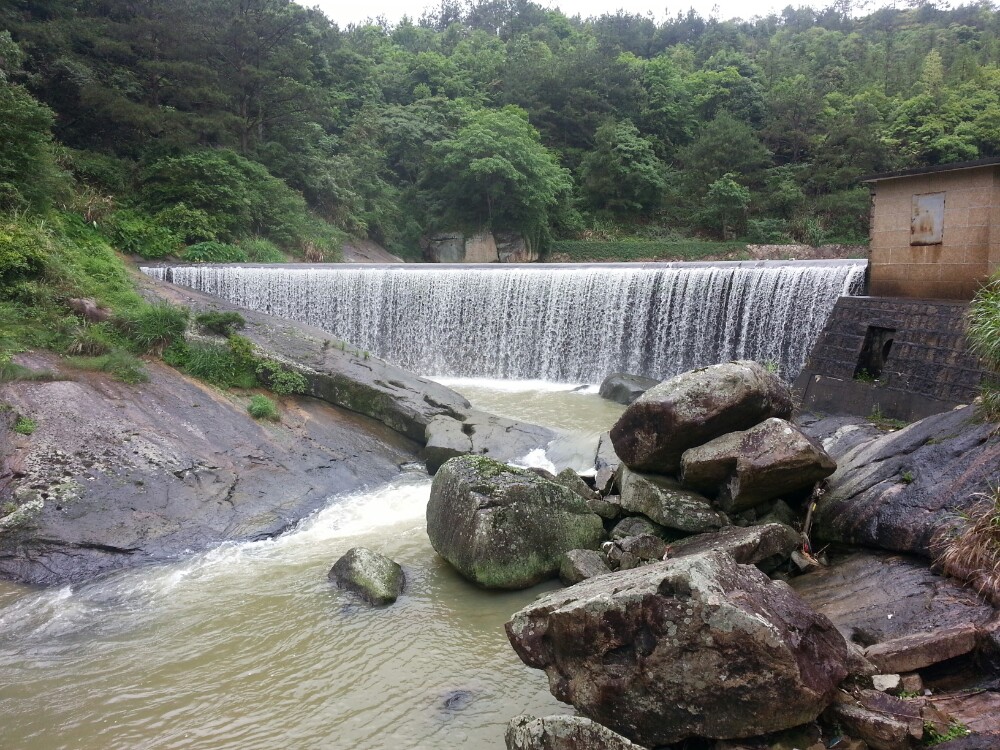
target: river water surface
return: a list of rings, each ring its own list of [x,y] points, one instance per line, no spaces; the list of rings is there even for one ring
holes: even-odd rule
[[[5,750],[106,750],[147,748],[301,750],[310,749],[502,748],[505,723],[517,713],[553,714],[571,711],[549,694],[544,673],[524,667],[508,643],[502,626],[512,613],[558,583],[514,593],[484,593],[462,580],[432,551],[423,522],[431,479],[415,470],[380,488],[332,500],[328,507],[274,540],[224,545],[170,564],[119,573],[89,584],[38,591],[0,582],[0,746]],[[586,445],[596,432],[608,429],[621,410],[592,394],[540,383],[517,386],[452,380],[478,407],[572,431],[569,444]],[[332,563],[352,546],[365,545],[389,555],[404,567],[408,583],[402,599],[387,609],[370,609],[332,586],[325,576]]]

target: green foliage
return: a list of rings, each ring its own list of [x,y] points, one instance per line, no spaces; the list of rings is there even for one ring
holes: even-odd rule
[[[102,372],[112,375],[114,379],[127,384],[136,384],[148,381],[148,376],[141,361],[133,355],[125,351],[118,349],[102,355],[89,357],[80,356],[67,358],[67,363],[76,369]]]
[[[68,177],[57,167],[50,132],[54,120],[52,111],[29,94],[27,90],[0,77],[0,210],[14,210],[28,208],[42,210],[48,207],[54,199],[66,195],[68,187]]]
[[[186,206],[182,201],[157,212],[155,219],[157,224],[166,228],[183,242],[190,244],[212,241],[216,239],[220,230],[219,221],[205,210]]]
[[[656,155],[651,140],[642,137],[633,123],[627,122],[610,122],[600,127],[595,134],[595,147],[582,160],[579,171],[581,192],[591,207],[615,215],[639,215],[658,210],[666,189],[665,166]]]
[[[702,227],[721,236],[723,240],[729,239],[734,233],[742,230],[745,224],[747,211],[750,201],[750,191],[735,180],[733,174],[728,173],[711,183],[706,194],[698,220]]]
[[[258,237],[253,237],[240,240],[238,247],[243,253],[247,262],[260,263],[283,263],[287,260],[285,256],[277,246],[269,240]]]
[[[299,372],[292,370],[273,360],[264,360],[257,368],[256,372],[261,381],[265,383],[270,390],[279,395],[289,395],[305,393],[308,387],[305,377]]]
[[[214,241],[207,241],[191,245],[182,252],[180,257],[185,261],[194,262],[225,263],[247,262],[247,257],[244,251],[237,246]]]
[[[924,722],[924,735],[922,744],[925,746],[934,746],[946,742],[968,736],[971,732],[966,726],[954,719],[945,730],[941,730],[932,722]]]
[[[603,261],[630,261],[649,260],[668,261],[721,259],[738,259],[733,257],[745,251],[744,243],[697,240],[664,240],[627,237],[613,240],[555,240],[549,248],[548,258],[576,262]]]
[[[982,383],[981,390],[982,401],[981,410],[986,418],[995,421],[1000,421],[1000,274],[996,274],[991,280],[980,288],[970,305],[968,330],[967,335],[971,349],[980,357],[984,367],[989,373]]]
[[[37,230],[23,222],[0,222],[0,298],[8,295],[12,285],[23,280],[39,278],[46,268],[46,258],[49,248],[48,239],[43,232]]]
[[[224,336],[229,337],[236,331],[245,327],[246,322],[242,315],[234,311],[211,311],[196,315],[195,322],[202,330]]]
[[[12,428],[15,433],[27,436],[32,435],[36,430],[38,425],[36,421],[27,417],[19,416]]]
[[[269,398],[259,394],[251,397],[248,407],[248,412],[254,419],[261,420],[265,419],[276,422],[280,420],[280,415],[277,405]]]
[[[105,230],[110,240],[119,251],[149,259],[161,258],[174,253],[180,248],[181,243],[179,237],[168,228],[157,223],[147,216],[133,210],[119,210],[110,216],[105,225]]]
[[[122,345],[122,340],[108,324],[102,323],[98,324],[84,324],[74,333],[66,349],[70,355],[97,356],[107,354],[118,346]]]
[[[179,364],[186,373],[222,388],[252,388],[256,386],[255,367],[248,367],[241,357],[235,355],[228,345],[193,343],[182,349],[176,347],[165,361],[175,366]]]
[[[149,305],[143,305],[127,312],[117,318],[116,323],[138,353],[143,353],[156,350],[161,351],[183,335],[187,325],[189,311],[185,308],[164,303]]]

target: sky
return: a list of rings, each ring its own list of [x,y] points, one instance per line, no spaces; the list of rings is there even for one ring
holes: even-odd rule
[[[559,9],[569,17],[578,14],[584,17],[597,16],[622,10],[643,15],[651,12],[655,20],[660,21],[693,7],[701,16],[707,18],[713,16],[722,19],[737,17],[748,19],[755,16],[764,16],[773,11],[779,12],[788,5],[798,6],[829,7],[833,0],[647,0],[536,0],[543,6]],[[416,20],[427,6],[438,7],[440,3],[434,0],[366,0],[350,2],[346,0],[297,0],[303,5],[320,7],[329,18],[341,26],[383,16],[393,25],[405,14]]]

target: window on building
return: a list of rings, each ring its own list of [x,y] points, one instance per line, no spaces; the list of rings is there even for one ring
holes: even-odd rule
[[[945,204],[945,192],[921,194],[913,194],[912,203],[911,234],[910,246],[934,245],[943,243],[943,223]]]

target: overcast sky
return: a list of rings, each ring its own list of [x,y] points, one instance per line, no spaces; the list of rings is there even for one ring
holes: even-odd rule
[[[764,16],[773,10],[777,12],[788,5],[800,6],[809,5],[820,8],[832,5],[832,0],[727,0],[598,0],[537,0],[541,5],[561,9],[568,17],[578,14],[585,18],[615,12],[620,9],[633,13],[646,14],[651,11],[656,21],[661,21],[667,16],[673,16],[692,7],[703,17],[715,16],[721,19],[736,17],[747,19],[756,16]],[[319,6],[329,18],[341,26],[383,16],[393,25],[404,15],[408,15],[414,20],[418,19],[427,6],[438,7],[441,3],[434,1],[412,0],[297,0],[302,4],[310,7]],[[888,0],[880,0],[879,4],[889,4]]]

